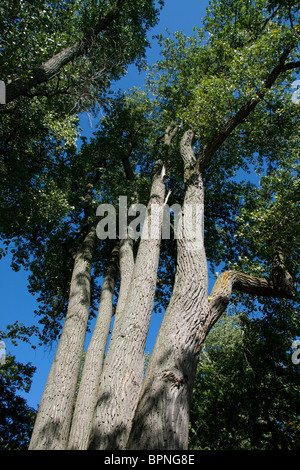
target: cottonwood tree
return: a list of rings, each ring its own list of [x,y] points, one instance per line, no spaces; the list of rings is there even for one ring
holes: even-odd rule
[[[45,323],[49,328],[49,318],[58,332],[63,317],[64,321],[55,358],[41,402],[30,445],[30,449],[186,449],[188,444],[189,413],[197,364],[202,345],[211,328],[225,311],[235,290],[254,297],[295,298],[295,286],[293,280],[298,273],[299,238],[288,236],[289,219],[285,216],[278,225],[278,217],[287,212],[296,184],[298,146],[296,125],[298,108],[291,101],[290,86],[300,62],[298,58],[299,30],[297,5],[270,4],[264,0],[244,2],[237,0],[230,3],[213,1],[201,28],[189,39],[181,33],[161,40],[163,57],[150,76],[147,91],[119,95],[107,108],[95,138],[78,152],[70,152],[68,163],[49,176],[62,192],[67,208],[57,220],[56,229],[33,249],[20,242],[17,254],[24,249],[27,254],[27,265],[32,271],[31,281],[32,291],[41,292],[42,303],[49,299],[55,313],[47,312]],[[119,195],[126,195],[129,204],[142,203],[148,206],[142,229],[153,226],[157,237],[122,238],[117,227],[115,240],[98,240],[96,207],[107,202],[117,208]],[[237,171],[250,169],[267,174],[289,171],[291,186],[277,206],[267,211],[256,202],[254,185],[236,179]],[[167,204],[180,203],[185,222],[189,208],[194,211],[197,230],[195,241],[187,230],[179,238],[162,239],[163,211]],[[99,309],[83,367],[78,393],[76,387],[90,311],[95,311],[96,281],[100,273],[103,277]],[[165,308],[161,326],[144,376],[145,347],[152,311],[161,307]],[[249,232],[246,226],[253,200],[257,205],[258,233]],[[223,271],[209,294],[209,266],[222,263]],[[297,207],[293,204],[293,221],[297,219]],[[114,315],[112,334],[108,343],[109,329]],[[262,244],[253,243],[261,236]]]
[[[21,390],[28,393],[31,385],[33,375],[36,368],[30,364],[24,364],[17,362],[15,357],[7,354],[4,361],[0,364],[0,380],[1,400],[0,423],[1,436],[0,439],[0,446],[1,450],[26,450],[29,444],[36,413],[34,409],[28,406],[24,397],[20,396],[18,392]]]
[[[171,107],[178,97],[182,107],[178,114],[183,120],[185,130],[181,139],[181,154],[185,168],[184,182],[185,186],[184,203],[203,205],[203,175],[208,167],[220,156],[219,150],[223,144],[232,145],[228,138],[239,140],[241,131],[252,133],[248,125],[239,127],[256,110],[256,117],[260,115],[262,101],[272,102],[270,91],[281,72],[300,65],[298,61],[286,62],[286,54],[290,55],[289,48],[283,44],[289,35],[286,24],[281,26],[285,31],[285,38],[279,47],[272,30],[280,25],[272,20],[264,18],[259,29],[257,22],[261,13],[249,2],[242,6],[238,3],[227,9],[222,1],[216,8],[213,15],[206,20],[207,27],[211,34],[212,49],[202,49],[195,55],[199,43],[193,42],[192,47],[194,62],[184,47],[175,50],[169,41],[166,57],[167,65],[173,64],[166,86],[169,96],[175,94]],[[128,448],[186,448],[188,431],[188,411],[192,393],[193,380],[199,352],[203,340],[214,323],[225,310],[234,289],[253,295],[288,297],[292,295],[292,278],[285,268],[280,246],[271,243],[274,257],[274,271],[280,273],[279,277],[262,278],[229,269],[219,276],[208,300],[207,285],[207,270],[203,247],[189,252],[187,240],[183,239],[178,242],[176,274],[172,295],[163,320],[141,389],[128,443]],[[268,73],[264,67],[268,61],[262,51],[277,51],[268,66]],[[199,149],[196,158],[194,138],[199,130],[197,142]],[[178,41],[184,46],[184,39],[180,34]],[[226,160],[232,169],[235,161]],[[225,27],[220,28],[219,14]],[[233,33],[229,34],[229,26],[234,26]],[[241,140],[233,146],[244,145]],[[181,65],[174,70],[174,63]],[[294,37],[298,35],[292,26]],[[162,86],[166,83],[162,74]],[[202,127],[196,127],[201,119]],[[257,125],[252,121],[253,131]],[[268,45],[263,40],[268,36]],[[180,93],[181,86],[185,93]]]
[[[14,242],[12,267],[17,270],[20,265],[31,268],[30,291],[40,293],[38,300],[45,309],[41,322],[44,327],[41,339],[46,341],[55,339],[60,329],[60,320],[65,314],[74,252],[80,248],[87,229],[87,202],[91,194],[83,181],[78,182],[78,172],[84,172],[90,184],[89,172],[95,172],[96,167],[101,165],[101,160],[85,161],[84,166],[74,161],[75,143],[78,136],[78,113],[85,111],[92,112],[94,107],[107,103],[110,84],[125,74],[129,64],[142,65],[148,40],[146,35],[149,28],[156,24],[159,10],[153,1],[101,1],[74,1],[34,2],[9,2],[1,7],[1,34],[2,44],[1,79],[6,83],[6,105],[1,106],[1,235],[5,245]],[[72,216],[65,220],[72,210],[72,198],[76,208],[76,227],[72,225]],[[69,180],[69,168],[72,173],[72,185]],[[43,260],[44,268],[38,260],[39,256]],[[59,250],[53,249],[58,242]],[[44,281],[39,277],[42,270]],[[76,191],[75,199],[70,195]]]

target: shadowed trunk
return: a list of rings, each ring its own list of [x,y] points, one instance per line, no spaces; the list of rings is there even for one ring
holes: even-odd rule
[[[96,228],[91,227],[80,249],[75,256],[74,267],[70,287],[69,303],[64,325],[59,341],[57,351],[47,381],[39,408],[31,440],[29,450],[62,450],[66,448],[68,439],[74,403],[75,392],[82,358],[87,325],[90,309],[90,298],[91,264],[96,242]]]
[[[161,240],[162,211],[165,193],[164,173],[165,173],[163,161],[159,160],[155,165],[153,175],[151,192],[144,227],[155,227],[157,238],[150,237],[141,240],[133,271],[130,285],[125,304],[124,310],[120,310],[121,306],[118,306],[117,317],[117,326],[113,331],[106,358],[101,383],[101,389],[96,409],[94,425],[91,438],[91,449],[123,449],[126,443],[143,377],[143,371],[145,346],[153,305],[155,293]],[[160,208],[159,217],[154,218],[151,209],[153,205]]]
[[[87,448],[89,436],[92,424],[93,415],[99,391],[100,380],[106,347],[111,323],[113,315],[113,300],[115,285],[119,269],[119,242],[117,241],[111,255],[103,282],[98,314],[92,337],[87,351],[74,412],[72,420],[72,425],[70,433],[68,448],[72,450],[83,450]]]
[[[85,34],[80,40],[56,54],[45,62],[32,70],[31,78],[25,82],[18,79],[7,85],[6,90],[6,105],[21,96],[26,96],[31,89],[43,83],[47,82],[57,75],[62,69],[66,65],[78,57],[83,55],[91,49],[96,38],[99,33],[106,30],[111,24],[114,21],[119,17],[122,5],[125,0],[117,0],[116,5],[109,11],[105,17],[99,19],[92,29]]]
[[[189,412],[192,395],[193,385],[199,352],[203,334],[202,328],[207,310],[207,300],[208,278],[207,264],[203,242],[203,222],[204,192],[201,174],[197,171],[187,180],[189,171],[195,163],[195,159],[191,149],[192,133],[186,133],[182,141],[181,152],[184,161],[187,187],[183,207],[183,228],[178,243],[177,270],[173,292],[161,326],[147,370],[127,447],[129,449],[173,450],[187,449],[188,438]],[[193,210],[194,217],[190,218],[190,212],[188,208]]]

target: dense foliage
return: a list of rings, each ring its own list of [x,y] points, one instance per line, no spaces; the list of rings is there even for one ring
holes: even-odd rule
[[[299,450],[300,423],[299,418],[299,392],[300,388],[299,365],[293,364],[291,347],[293,338],[299,331],[299,315],[288,302],[274,302],[266,301],[258,304],[257,311],[248,312],[234,309],[214,327],[207,339],[200,358],[195,385],[193,404],[191,415],[190,449],[237,450]]]
[[[0,367],[0,450],[27,450],[36,414],[36,410],[28,406],[24,397],[20,395],[20,391],[29,392],[34,372],[36,368],[30,364],[24,364],[17,362],[14,356],[7,355],[4,362]]]
[[[4,254],[10,249],[13,254],[13,268],[25,267],[29,272],[29,291],[38,295],[39,337],[43,344],[59,339],[68,305],[74,258],[91,226],[97,222],[96,210],[100,203],[111,203],[117,208],[120,195],[126,195],[129,202],[148,203],[153,166],[158,156],[165,155],[168,204],[182,203],[186,189],[179,144],[185,131],[193,129],[193,152],[203,164],[203,178],[205,189],[205,248],[212,278],[217,270],[232,269],[267,279],[283,279],[278,256],[284,257],[286,268],[294,280],[295,294],[292,300],[266,300],[238,297],[234,313],[212,329],[202,352],[195,388],[190,443],[192,448],[229,449],[295,448],[299,433],[298,410],[299,372],[290,360],[290,345],[299,333],[299,146],[299,108],[291,99],[292,85],[299,67],[299,5],[293,1],[211,1],[202,25],[189,38],[182,32],[160,38],[161,58],[150,70],[144,90],[111,93],[111,84],[125,74],[129,64],[142,65],[148,43],[147,30],[157,23],[158,11],[153,0],[122,0],[7,2],[7,10],[0,6],[0,23],[2,46],[1,77],[10,88],[13,99],[0,109],[1,236]],[[176,269],[177,244],[172,240],[162,240],[154,312],[161,314],[170,300]],[[102,280],[111,250],[111,241],[99,241],[93,258],[91,290],[91,321],[97,312]],[[80,134],[79,117],[82,111],[97,113],[101,108],[98,129],[90,140]],[[34,327],[28,329],[15,325],[8,328],[16,335],[32,334]],[[166,129],[176,129],[170,151],[164,140]],[[136,240],[133,247],[135,254],[140,242]],[[48,73],[54,63],[55,73]]]

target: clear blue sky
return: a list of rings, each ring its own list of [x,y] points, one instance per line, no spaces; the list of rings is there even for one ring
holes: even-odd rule
[[[17,320],[27,326],[35,324],[37,320],[33,313],[36,307],[35,299],[27,291],[27,273],[22,271],[15,273],[10,269],[10,256],[0,259],[0,276],[1,280],[0,287],[1,303],[0,330],[4,330],[7,324],[12,324]],[[165,0],[166,5],[161,13],[159,25],[148,34],[150,38],[156,34],[165,33],[166,27],[171,33],[182,29],[187,35],[192,34],[194,26],[201,26],[201,20],[205,14],[205,10],[208,5],[208,0]],[[6,340],[6,350],[16,356],[16,360],[22,363],[30,362],[38,368],[33,379],[31,391],[25,395],[29,405],[35,408],[39,404],[56,349],[56,345],[53,345],[53,351],[48,351],[41,347],[34,350],[27,344],[20,343],[16,348]],[[127,88],[142,85],[142,79],[131,67],[129,73],[121,82],[122,87]],[[158,328],[157,317],[152,324],[151,333],[147,344],[146,351],[151,351]],[[88,117],[83,115],[82,122],[84,134],[88,135],[95,130],[94,123],[92,129]],[[154,63],[159,58],[159,48],[154,44],[148,55],[149,62]]]

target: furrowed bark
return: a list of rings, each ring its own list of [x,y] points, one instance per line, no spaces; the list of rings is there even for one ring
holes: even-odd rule
[[[195,210],[196,218],[196,232],[192,235],[184,230],[178,242],[177,270],[173,292],[161,326],[147,370],[127,446],[128,449],[171,450],[187,449],[189,414],[194,378],[201,340],[201,328],[207,308],[208,273],[202,233],[203,225],[204,191],[201,175],[197,170],[191,177],[188,170],[196,164],[191,145],[193,136],[193,132],[186,132],[181,143],[181,154],[184,161],[186,173],[185,179],[187,187],[184,201],[183,212],[184,228],[186,223],[186,212],[188,205]]]
[[[58,74],[65,65],[87,52],[92,46],[97,35],[108,28],[110,24],[118,18],[123,4],[125,0],[118,0],[115,6],[104,18],[100,19],[93,29],[84,35],[81,39],[71,46],[66,48],[52,57],[40,66],[33,69],[31,78],[27,82],[22,82],[18,79],[6,86],[6,103],[7,104],[19,97],[25,95],[33,88],[52,79],[52,78]]]
[[[104,355],[113,316],[113,299],[115,284],[118,272],[120,272],[121,281],[119,294],[114,323],[114,329],[118,328],[119,311],[123,311],[125,305],[134,266],[133,247],[133,240],[129,237],[126,239],[117,240],[107,270],[103,283],[97,319],[89,346],[87,352],[74,412],[72,422],[68,446],[68,450],[87,450],[89,443],[93,420],[93,416],[99,392],[104,359]],[[134,174],[131,168],[129,160],[130,154],[122,158],[122,160],[127,180],[132,184],[134,183]]]
[[[162,324],[147,370],[127,446],[128,449],[187,449],[188,437],[189,410],[192,394],[192,390],[199,352],[202,344],[212,325],[213,315],[203,295],[207,267],[203,261],[205,255],[203,246],[195,258],[187,251],[184,238],[178,244],[178,268],[173,293]],[[293,47],[284,50],[277,64],[267,77],[263,86],[252,99],[237,112],[215,136],[205,148],[196,162],[191,145],[192,132],[186,132],[181,144],[181,153],[184,163],[186,187],[185,204],[191,197],[191,193],[198,194],[198,203],[203,197],[203,189],[199,192],[202,173],[215,153],[238,126],[248,117],[272,86],[281,73],[299,67],[299,62],[285,63]],[[240,278],[235,285],[251,290],[251,283],[242,283]],[[198,179],[198,185],[194,182]]]
[[[200,260],[203,259],[204,247],[199,251],[198,260],[191,257],[185,248],[184,239],[178,243],[178,269],[173,293],[162,324],[147,370],[127,447],[129,449],[186,449],[188,441],[188,432],[189,410],[196,367],[200,348],[213,323],[212,310],[205,311],[206,302],[202,295],[204,284],[203,277],[200,281],[198,269]],[[185,180],[187,190],[184,201],[189,200],[191,188],[199,190],[200,186],[201,175],[215,153],[232,133],[251,113],[273,85],[280,74],[288,70],[299,67],[299,62],[285,63],[292,49],[292,46],[284,50],[277,64],[267,77],[264,84],[254,97],[233,116],[204,149],[197,161],[193,155],[192,145],[192,131],[186,132],[181,144],[181,154],[184,162]],[[191,272],[195,274],[190,280],[190,287],[184,283],[183,279],[188,279]],[[198,303],[195,299],[197,287],[195,281],[202,290],[198,297]],[[202,277],[207,268],[202,263]],[[185,334],[179,334],[179,324]],[[188,323],[182,324],[185,318],[189,319]],[[202,188],[202,196],[198,196],[198,203],[203,196]],[[198,177],[198,185],[194,185]],[[186,252],[181,259],[180,254]],[[190,306],[186,306],[189,300]],[[186,348],[185,344],[191,346]]]
[[[117,241],[112,253],[103,282],[98,314],[92,337],[87,351],[74,412],[72,422],[68,446],[68,450],[83,450],[87,449],[92,423],[93,413],[95,408],[98,395],[103,362],[113,314],[113,300],[115,285],[119,270],[119,242]]]
[[[133,271],[125,306],[123,311],[118,309],[116,320],[117,324],[114,328],[106,358],[102,376],[100,393],[95,413],[94,425],[91,437],[90,449],[124,449],[128,438],[134,413],[143,379],[145,346],[153,307],[157,280],[157,272],[159,260],[165,191],[165,185],[164,181],[165,171],[164,162],[162,158],[156,162],[153,173],[151,192],[147,209],[148,213],[144,225],[149,228],[148,238],[141,240]],[[165,144],[166,156],[176,129],[172,132],[169,127],[165,134]],[[158,215],[154,216],[153,206],[159,208]]]
[[[197,295],[196,286],[188,289],[196,280],[195,271],[191,271],[192,263],[188,260],[189,252],[185,253],[183,261],[179,250],[178,259],[178,269],[173,294],[162,324],[148,367],[128,443],[128,449],[169,450],[187,449],[188,441],[188,420],[195,372],[201,347],[210,330],[226,309],[229,303],[233,289],[250,295],[281,298],[293,298],[293,285],[292,278],[284,267],[281,254],[279,262],[280,276],[275,281],[248,275],[235,271],[227,271],[219,276],[210,295],[208,305],[202,295],[199,310],[192,308],[195,304]],[[180,278],[185,279],[190,274],[185,292],[180,283]],[[184,324],[186,317],[189,321],[188,327]],[[183,249],[181,241],[177,248]],[[204,282],[198,286],[199,293]],[[278,262],[276,268],[278,274]],[[193,316],[193,322],[189,317]]]
[[[121,279],[119,295],[116,310],[113,330],[117,331],[119,324],[122,324],[121,320],[122,316],[122,312],[124,312],[134,269],[133,243],[133,241],[130,237],[126,239],[120,240],[120,275]]]
[[[189,416],[195,374],[200,350],[203,343],[211,328],[227,307],[233,288],[249,294],[291,298],[293,289],[291,277],[285,269],[282,254],[277,255],[276,267],[277,281],[257,278],[233,271],[229,271],[221,275],[215,285],[208,303],[207,294],[208,277],[203,238],[199,245],[199,239],[193,251],[184,232],[178,242],[178,250],[177,269],[173,293],[162,323],[148,366],[126,449],[171,450],[184,450],[188,448],[188,438]],[[181,153],[184,163],[186,191],[183,210],[185,218],[185,207],[189,204],[204,207],[204,193],[201,175],[192,150],[193,132],[187,131],[181,141]]]
[[[80,249],[75,256],[74,266],[70,288],[69,304],[63,328],[56,353],[43,394],[32,435],[29,450],[64,450],[67,445],[74,403],[75,392],[81,363],[88,319],[90,308],[90,296],[91,264],[96,242],[96,228],[91,226]]]
[[[120,315],[124,310],[134,267],[133,246],[133,240],[129,238],[120,240],[120,255],[119,260],[121,281],[119,295],[115,315],[113,329],[114,335],[117,337],[122,326],[122,321],[120,321],[123,315]],[[91,433],[93,422],[93,415],[95,410],[97,399],[100,393],[101,378],[103,367],[99,367],[99,360],[98,363],[94,366],[100,369],[100,374],[98,377],[98,388],[93,390],[92,398],[88,393],[85,397],[89,403],[88,407],[91,412],[89,417],[90,421],[87,420],[87,424],[84,436],[81,429],[80,433],[82,437],[78,439],[78,443],[76,447],[73,445],[69,445],[69,449],[80,449],[85,450],[89,448]],[[78,425],[82,427],[80,420],[78,420]],[[89,380],[89,376],[87,373],[87,380]],[[92,406],[90,405],[92,400]]]
[[[106,358],[101,383],[101,388],[96,409],[94,425],[91,439],[92,443],[91,448],[96,449],[123,449],[126,442],[137,400],[143,376],[143,370],[145,346],[154,300],[160,248],[160,235],[158,239],[150,239],[141,240],[124,311],[118,311],[118,328],[114,328]],[[162,207],[164,200],[165,189],[164,178],[164,162],[158,161],[155,168],[150,200],[148,210],[154,203]],[[162,224],[162,213],[158,225]],[[151,223],[150,213],[147,221]]]

